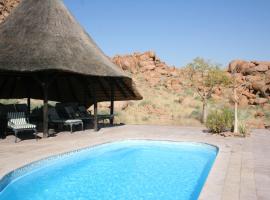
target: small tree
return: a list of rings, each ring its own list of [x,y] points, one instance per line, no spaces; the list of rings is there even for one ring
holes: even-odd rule
[[[230,83],[229,79],[225,72],[219,68],[219,65],[213,64],[208,61],[207,61],[202,58],[195,58],[192,63],[188,64],[187,66],[189,78],[191,82],[191,86],[195,89],[201,100],[203,104],[202,111],[202,115],[201,122],[205,124],[207,117],[207,108],[208,100],[211,98],[215,88],[218,86],[222,86],[227,85]]]
[[[247,81],[244,79],[238,78],[237,73],[237,68],[233,69],[231,73],[232,73],[232,85],[233,99],[232,99],[234,103],[234,128],[233,132],[236,133],[238,133],[238,107],[240,98],[248,86]]]

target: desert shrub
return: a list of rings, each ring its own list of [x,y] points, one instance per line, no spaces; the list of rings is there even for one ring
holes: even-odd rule
[[[171,105],[172,104],[165,103],[164,106],[165,108],[169,108]]]
[[[189,88],[185,90],[184,91],[184,95],[187,96],[193,96],[194,95],[194,91],[190,88]]]
[[[216,105],[216,101],[212,98],[208,99],[208,103],[211,107],[212,106]]]
[[[265,114],[266,119],[270,119],[270,111],[266,111],[264,112]]]
[[[103,115],[107,115],[109,112],[109,110],[107,109],[99,109],[98,114]],[[115,114],[115,113],[114,112],[114,114]]]
[[[183,102],[185,98],[186,97],[181,96],[180,95],[178,99],[174,99],[174,103],[180,104],[183,103]]]
[[[118,117],[122,114],[119,112],[115,111],[114,114],[115,117]]]
[[[193,99],[200,101],[202,99],[198,96],[194,96],[196,97]]]
[[[240,123],[238,127],[239,133],[244,136],[246,136],[249,132],[248,128],[245,123]]]
[[[245,108],[247,109],[239,109],[238,111],[238,115],[240,120],[246,120],[250,118],[252,116],[253,116],[249,109],[250,108]]]
[[[207,128],[213,133],[220,133],[229,130],[231,130],[233,125],[233,112],[230,110],[226,108],[224,108],[220,110],[215,110],[210,113],[207,118],[206,125]]]
[[[152,104],[151,103],[151,102],[147,100],[142,100],[138,105],[139,106],[143,106]]]
[[[142,119],[142,121],[148,121],[149,119],[149,117],[144,116]]]
[[[197,110],[200,110],[201,108],[201,106],[200,105],[196,105],[194,108]]]
[[[200,120],[201,116],[201,111],[198,109],[194,110],[193,110],[189,116],[189,118],[194,118],[192,119]]]

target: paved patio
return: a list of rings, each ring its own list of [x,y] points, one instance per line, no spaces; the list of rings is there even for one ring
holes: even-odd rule
[[[203,128],[168,126],[146,126],[126,125],[110,128],[104,128],[97,132],[90,130],[75,133],[71,134],[67,132],[61,133],[54,137],[37,141],[33,140],[26,140],[15,144],[13,136],[9,136],[4,140],[0,140],[0,177],[12,170],[22,166],[30,162],[53,155],[89,146],[115,141],[130,139],[170,140],[175,141],[191,141],[209,143],[219,147],[219,153],[201,194],[199,199],[206,200],[263,200],[270,199],[270,139],[270,130],[254,130],[249,138],[226,138],[219,136],[213,136],[203,132]]]

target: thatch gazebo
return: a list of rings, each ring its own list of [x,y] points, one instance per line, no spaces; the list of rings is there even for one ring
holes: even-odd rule
[[[23,0],[0,27],[0,99],[8,99],[27,98],[40,99],[44,100],[43,117],[44,137],[48,136],[48,101],[67,102],[78,102],[87,106],[94,105],[95,123],[95,128],[97,131],[97,102],[107,101],[111,101],[111,113],[113,113],[113,102],[124,100],[138,100],[143,99],[136,89],[131,78],[110,61],[110,60],[97,46],[91,38],[73,17],[61,0]]]

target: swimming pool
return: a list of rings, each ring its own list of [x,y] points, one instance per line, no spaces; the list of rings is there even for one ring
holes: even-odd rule
[[[67,199],[70,200],[76,199],[85,200],[133,200],[139,199],[156,200],[160,199],[172,200],[193,200],[197,199],[207,177],[218,151],[216,147],[210,145],[198,143],[178,142],[144,141],[124,141],[105,144],[48,158],[28,165],[5,176],[0,183],[0,200],[11,200],[15,199],[24,200],[59,200]]]

